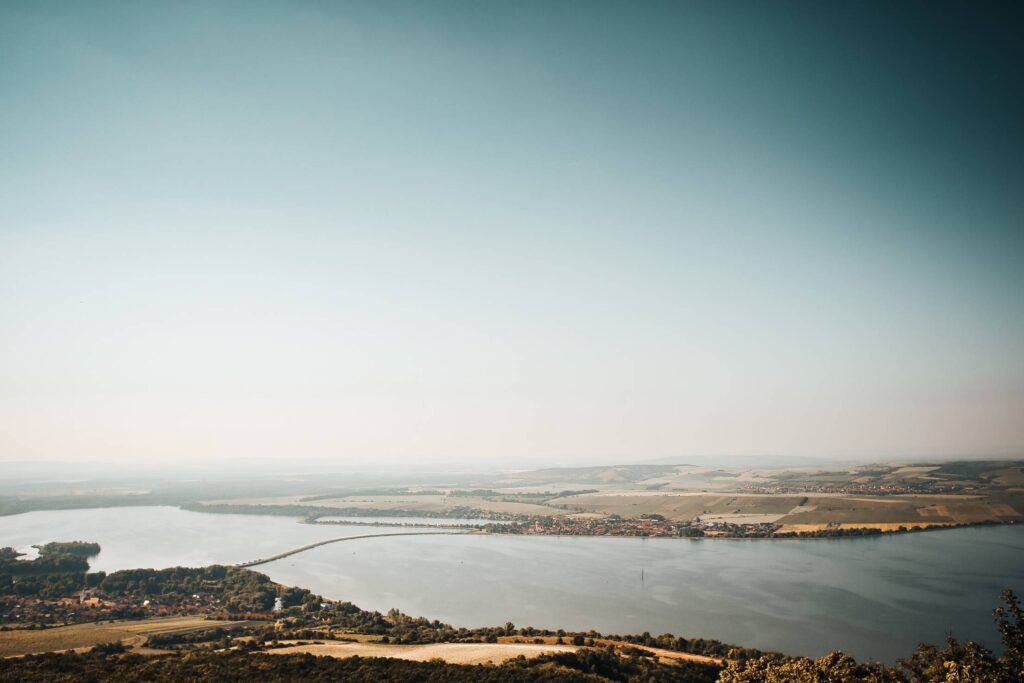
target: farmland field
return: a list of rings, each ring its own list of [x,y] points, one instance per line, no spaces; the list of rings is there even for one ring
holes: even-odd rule
[[[318,656],[347,657],[357,656],[368,657],[383,657],[422,661],[439,658],[451,663],[468,664],[498,663],[520,656],[532,657],[551,652],[568,652],[579,649],[570,645],[498,643],[438,643],[422,645],[395,645],[371,643],[327,641],[322,643],[298,644],[270,650],[270,654],[285,654],[306,653]]]
[[[119,621],[75,625],[36,630],[17,629],[0,632],[0,658],[43,652],[86,648],[105,643],[120,642],[133,645],[141,645],[150,635],[194,632],[216,628],[229,628],[247,623],[238,621],[215,621],[193,616],[145,619],[136,621]]]

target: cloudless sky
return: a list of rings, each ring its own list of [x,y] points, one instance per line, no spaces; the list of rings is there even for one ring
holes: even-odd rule
[[[1021,455],[1024,445],[1024,52],[1019,4],[906,2],[38,2],[0,1],[0,460],[187,460],[254,457],[327,458],[343,464],[461,461],[538,464],[628,461],[700,454],[773,454],[874,457]]]

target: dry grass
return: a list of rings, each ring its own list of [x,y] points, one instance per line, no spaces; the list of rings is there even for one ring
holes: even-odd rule
[[[936,508],[958,523],[974,523],[988,521],[1003,521],[1009,518],[1015,518],[1020,516],[1014,508],[1007,504],[996,504],[975,502],[936,506]]]
[[[544,653],[573,651],[579,648],[568,645],[505,643],[441,643],[421,645],[394,645],[375,643],[356,643],[336,641],[326,641],[316,644],[294,645],[270,650],[270,654],[283,654],[306,653],[318,656],[328,656],[341,658],[354,656],[395,658],[416,661],[426,661],[439,658],[454,664],[470,664],[499,663],[519,656],[534,657]]]
[[[598,638],[593,640],[596,646],[611,646],[617,648],[642,649],[655,655],[662,660],[690,661],[699,663],[721,665],[724,660],[707,656],[670,650],[603,638]],[[500,637],[498,642],[507,643],[527,642],[534,639],[525,639],[519,636],[511,636],[509,637]],[[556,644],[557,636],[546,636],[537,638],[549,645]]]
[[[785,532],[813,532],[828,529],[861,529],[866,528],[879,529],[883,531],[897,531],[900,527],[909,528],[914,525],[924,528],[946,526],[952,526],[954,522],[926,522],[919,521],[912,523],[844,523],[822,524],[784,524],[781,530]]]
[[[16,630],[0,632],[0,658],[45,652],[87,648],[100,644],[115,642],[122,642],[129,645],[141,645],[149,635],[199,631],[242,624],[247,622],[214,621],[199,617],[169,617],[130,621],[117,621],[98,624],[92,623],[36,630]]]
[[[877,499],[846,497],[822,497],[810,498],[805,510],[784,516],[778,521],[785,525],[801,525],[854,524],[860,527],[884,528],[879,525],[889,524],[909,526],[919,525],[923,523],[950,522],[954,520],[935,510],[923,516],[920,511],[927,506],[920,501],[903,500],[890,497]]]
[[[772,515],[781,516],[790,512],[801,500],[800,496],[779,496],[748,494],[668,493],[657,492],[632,492],[628,493],[606,493],[577,495],[559,500],[572,507],[581,507],[586,511],[604,514],[617,514],[623,517],[636,517],[643,514],[658,514],[672,520],[681,521],[692,520],[705,515]]]
[[[704,522],[724,522],[734,524],[752,524],[773,523],[785,515],[781,514],[720,514],[716,515],[701,515],[700,520]]]
[[[307,653],[318,656],[345,657],[357,656],[397,658],[416,661],[426,661],[437,658],[453,664],[469,664],[500,663],[519,656],[533,657],[552,652],[571,652],[582,648],[555,642],[557,637],[527,638],[514,636],[500,638],[498,643],[443,643],[420,645],[395,645],[364,642],[324,641],[320,643],[297,644],[267,651],[273,654]],[[597,639],[594,644],[598,646],[612,646],[618,648],[633,648],[645,650],[664,661],[690,661],[708,664],[721,664],[721,660],[701,655],[673,651],[605,639]],[[531,642],[542,639],[542,643]]]
[[[1004,486],[1020,486],[1024,485],[1024,467],[1012,467],[993,471],[985,474],[993,476],[995,483]]]
[[[814,497],[809,500],[805,512],[795,512],[780,519],[786,530],[812,530],[824,528],[830,524],[846,528],[873,528],[892,529],[901,526],[946,526],[954,524],[970,524],[988,521],[999,522],[1019,520],[1022,516],[1011,503],[995,501],[987,502],[974,495],[947,495],[940,496],[913,495],[875,499],[854,497]]]
[[[901,467],[886,475],[882,478],[888,479],[913,478],[916,476],[926,474],[934,471],[940,469],[940,466],[935,465],[933,466],[909,466]]]

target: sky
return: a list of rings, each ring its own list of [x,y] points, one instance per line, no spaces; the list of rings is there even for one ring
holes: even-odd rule
[[[40,2],[0,1],[0,460],[182,462],[266,458],[326,459],[338,465],[396,467],[435,462],[541,465],[628,462],[691,455],[783,455],[867,459],[1023,455],[1024,447],[1024,54],[1021,6],[962,2],[266,2]]]

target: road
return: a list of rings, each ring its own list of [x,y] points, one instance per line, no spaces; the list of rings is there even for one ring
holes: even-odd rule
[[[267,558],[262,558],[237,564],[236,567],[253,567],[271,562],[299,553],[321,546],[338,542],[352,540],[383,537],[429,535],[458,535],[475,532],[459,531],[439,531],[435,532],[399,532],[370,534],[354,536],[348,536],[324,540],[294,548]]]

